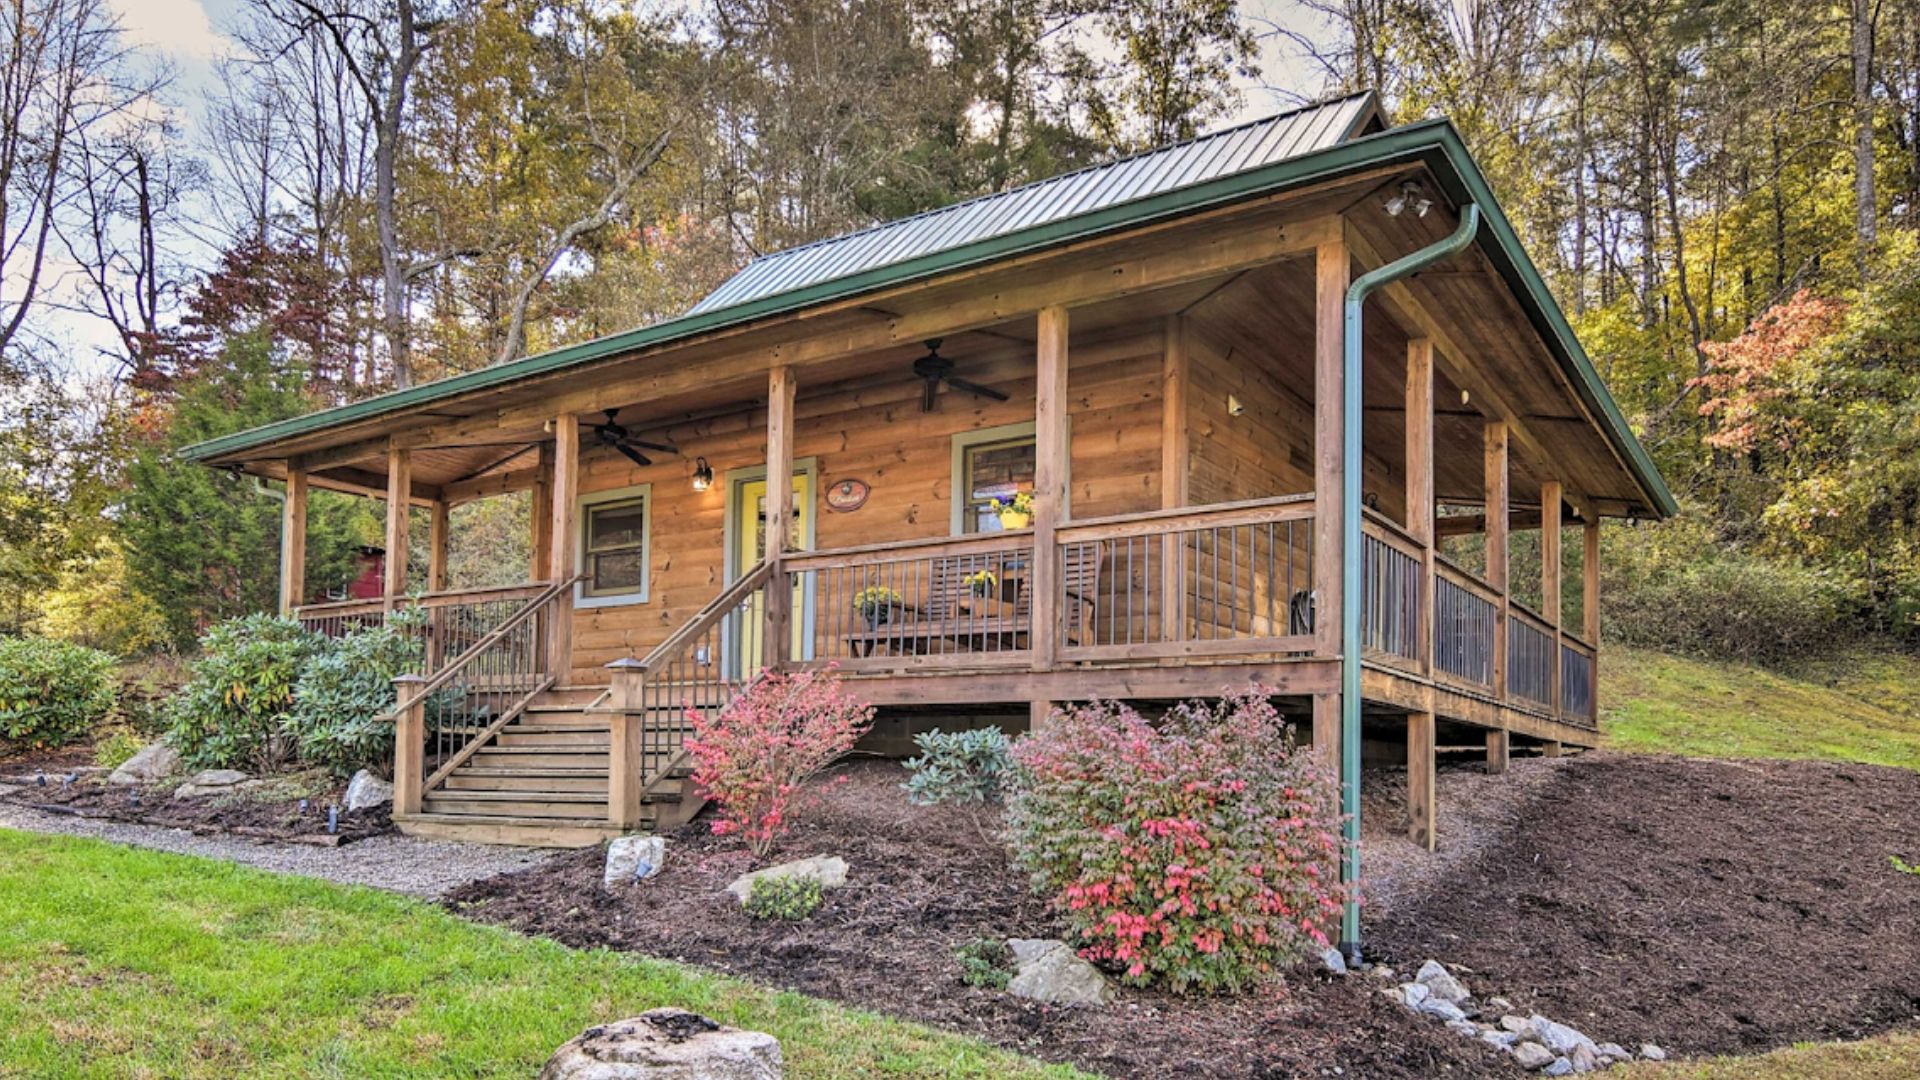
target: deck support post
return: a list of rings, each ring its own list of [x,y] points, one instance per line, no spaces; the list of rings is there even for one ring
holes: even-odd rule
[[[1436,721],[1433,712],[1414,712],[1407,716],[1407,760],[1410,839],[1431,851],[1437,848],[1436,741]]]
[[[1491,420],[1484,425],[1485,581],[1499,596],[1495,620],[1493,650],[1493,692],[1496,700],[1504,702],[1507,696],[1509,597],[1509,537],[1510,515],[1509,479],[1509,428],[1503,420]]]
[[[1041,731],[1050,718],[1054,707],[1056,703],[1050,699],[1040,698],[1033,698],[1030,702],[1029,734],[1036,734]]]
[[[1592,683],[1593,687],[1591,720],[1597,720],[1600,650],[1600,525],[1597,515],[1590,515],[1583,528],[1583,592],[1582,619],[1583,637],[1594,653]]]
[[[290,617],[305,600],[305,580],[308,496],[308,483],[306,471],[289,465],[287,472],[286,486],[282,517],[279,610],[282,617]]]
[[[791,620],[792,594],[781,562],[790,544],[790,530],[794,507],[793,483],[794,459],[794,418],[797,384],[792,366],[778,366],[769,373],[765,544],[764,557],[772,570],[765,596],[766,628],[763,650],[763,665],[776,671],[783,668],[791,647]]]
[[[387,610],[393,610],[398,599],[405,595],[407,588],[410,536],[409,532],[411,500],[411,451],[393,445],[388,452],[383,594]]]
[[[1067,436],[1069,309],[1057,305],[1040,309],[1037,318],[1036,363],[1036,444],[1033,529],[1034,556],[1031,577],[1031,646],[1033,669],[1045,672],[1055,666],[1061,631],[1060,563],[1055,536],[1058,525],[1065,519],[1066,481],[1070,449]]]
[[[1341,703],[1338,693],[1313,694],[1312,703],[1312,743],[1314,752],[1324,767],[1339,775],[1341,764]]]
[[[424,768],[424,698],[419,692],[426,681],[422,675],[407,673],[396,677],[393,682],[397,710],[395,716],[395,749],[393,779],[395,816],[420,814],[423,796]]]
[[[1408,341],[1405,401],[1405,433],[1406,503],[1404,521],[1408,534],[1422,546],[1422,568],[1418,603],[1421,611],[1415,621],[1420,639],[1415,648],[1421,672],[1432,673],[1434,653],[1433,617],[1435,600],[1434,397],[1433,344],[1431,338],[1421,337]]]
[[[1558,758],[1563,756],[1564,750],[1563,743],[1557,740],[1546,740],[1541,745],[1541,752],[1543,757],[1550,758]]]
[[[578,495],[580,442],[578,417],[570,412],[555,416],[553,423],[553,478],[550,495],[549,558],[547,579],[553,582],[569,581],[577,572],[578,543],[574,514]],[[561,686],[568,685],[571,678],[573,624],[575,589],[567,588],[554,599],[548,625],[548,674]]]
[[[1190,498],[1191,449],[1187,414],[1191,364],[1187,322],[1182,315],[1173,315],[1166,320],[1162,370],[1162,408],[1160,473],[1161,509],[1185,508]],[[1159,610],[1162,642],[1176,642],[1185,638],[1184,600],[1185,582],[1180,556],[1183,549],[1182,538],[1171,533],[1161,537],[1160,550]]]
[[[1549,667],[1550,712],[1558,720],[1562,715],[1561,673],[1562,635],[1562,509],[1565,489],[1560,481],[1550,480],[1543,483],[1541,489],[1541,505],[1542,613],[1552,629],[1552,649]]]
[[[1510,733],[1503,729],[1487,729],[1486,734],[1486,750],[1487,772],[1491,774],[1501,774],[1507,772],[1510,755]]]
[[[635,658],[625,658],[606,665],[611,675],[609,725],[608,823],[615,828],[632,829],[640,825],[645,767],[643,688],[647,666]]]

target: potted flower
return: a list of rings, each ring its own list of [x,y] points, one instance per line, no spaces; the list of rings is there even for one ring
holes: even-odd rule
[[[965,594],[960,606],[965,611],[975,614],[984,615],[997,613],[1001,604],[1000,582],[998,576],[990,569],[980,569],[962,578]]]
[[[853,598],[852,605],[856,612],[867,622],[869,629],[875,629],[891,620],[892,612],[901,605],[902,597],[897,590],[881,585],[872,585],[858,591]]]
[[[963,580],[972,595],[984,598],[997,595],[999,584],[997,576],[990,569],[982,569],[966,576]]]
[[[1008,503],[995,498],[992,504],[1003,530],[1009,530],[1026,528],[1031,525],[1033,512],[1033,494],[1027,491],[1015,492]]]

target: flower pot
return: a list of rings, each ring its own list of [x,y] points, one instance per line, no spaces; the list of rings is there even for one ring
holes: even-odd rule
[[[1025,529],[1031,525],[1032,515],[1028,513],[1011,510],[999,512],[998,517],[1003,530]]]

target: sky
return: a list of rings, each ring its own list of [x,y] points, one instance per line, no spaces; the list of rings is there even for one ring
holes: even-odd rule
[[[236,45],[226,32],[243,14],[249,0],[108,0],[130,42],[164,58],[176,72],[170,100],[190,142],[199,136],[207,98],[217,83],[217,59],[234,51]],[[1263,85],[1243,79],[1241,104],[1235,116],[1221,126],[1293,107],[1314,89],[1318,80],[1307,65],[1283,48],[1276,35],[1267,34],[1260,65]],[[65,344],[76,375],[82,378],[105,371],[105,361],[89,361],[117,345],[113,333],[104,322],[80,314],[55,311],[43,320],[41,329]],[[1241,11],[1257,25],[1272,23],[1310,31],[1315,28],[1301,25],[1305,15],[1292,0],[1242,0]],[[677,0],[641,0],[646,7]]]

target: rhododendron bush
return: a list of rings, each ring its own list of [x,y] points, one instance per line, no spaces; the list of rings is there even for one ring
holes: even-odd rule
[[[1016,747],[1017,778],[1008,806],[1009,835],[1015,861],[1071,923],[1087,959],[1119,965],[1130,983],[1160,982],[1180,991],[1243,989],[1306,954],[1326,948],[1339,920],[1344,895],[1338,872],[1340,844],[1336,778],[1293,740],[1289,729],[1264,695],[1247,692],[1212,705],[1195,702],[1175,708],[1156,726],[1123,704],[1103,702],[1058,712]]]
[[[717,714],[689,709],[690,733],[685,745],[694,763],[693,781],[718,807],[714,833],[740,835],[756,857],[766,855],[790,818],[795,796],[805,782],[848,751],[871,726],[874,708],[852,697],[830,672],[788,675],[766,670]]]

